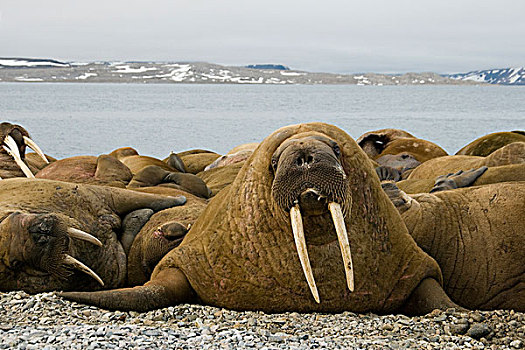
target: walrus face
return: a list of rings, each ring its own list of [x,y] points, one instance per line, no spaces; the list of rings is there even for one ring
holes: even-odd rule
[[[319,303],[319,297],[309,260],[302,220],[303,216],[317,216],[329,213],[330,211],[340,245],[347,281],[348,288],[353,292],[354,286],[353,268],[348,238],[343,215],[348,213],[351,207],[351,197],[348,193],[349,189],[347,176],[341,163],[341,153],[338,143],[325,136],[317,135],[297,138],[291,138],[282,143],[272,156],[271,165],[274,175],[272,187],[272,195],[279,207],[285,211],[289,212],[293,234],[301,264],[308,283],[315,300]]]
[[[393,168],[397,170],[402,173],[415,168],[421,164],[413,155],[407,152],[403,152],[395,155],[389,154],[380,157],[375,160],[381,166],[385,166]]]
[[[60,281],[65,279],[72,273],[71,269],[77,269],[88,274],[103,285],[102,280],[88,267],[68,254],[69,252],[70,239],[75,238],[85,240],[101,246],[101,241],[82,231],[69,227],[57,216],[53,214],[28,214],[20,212],[14,212],[6,215],[0,224],[0,249],[4,253],[2,263],[12,270],[19,276],[50,276]]]
[[[280,207],[287,212],[294,206],[299,205],[304,215],[320,215],[328,212],[328,203],[332,202],[339,203],[343,208],[347,209],[347,177],[340,163],[340,149],[336,142],[326,137],[318,136],[309,136],[304,138],[294,139],[289,139],[282,144],[272,156],[272,168],[275,176],[272,187],[272,195]]]
[[[49,162],[41,149],[29,136],[28,132],[23,127],[5,122],[0,124],[0,137],[1,143],[0,154],[2,153],[7,154],[13,158],[16,163],[27,177],[34,177],[34,175],[24,162],[25,158],[26,147],[33,149],[47,164]]]

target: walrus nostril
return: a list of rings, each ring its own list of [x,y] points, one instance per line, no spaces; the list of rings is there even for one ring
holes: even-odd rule
[[[298,167],[309,165],[313,163],[314,163],[314,157],[310,154],[302,154],[296,159],[296,163]]]

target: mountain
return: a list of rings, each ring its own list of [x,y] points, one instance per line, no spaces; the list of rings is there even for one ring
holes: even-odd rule
[[[254,64],[245,66],[246,68],[257,69],[264,69],[283,70],[290,70],[290,68],[286,66],[279,64]]]
[[[341,74],[308,72],[291,69],[283,65],[255,65],[251,68],[235,66],[225,66],[202,62],[72,62],[66,63],[50,59],[8,58],[0,58],[0,82],[45,82],[120,83],[166,83],[207,84],[288,84],[359,85],[363,86],[372,85],[463,85],[482,84],[475,81],[456,79],[429,72],[420,73],[388,74],[365,73],[361,74]]]
[[[4,58],[0,57],[0,68],[18,68],[41,67],[41,68],[48,67],[69,67],[70,64],[51,59],[44,59],[22,58]]]
[[[447,76],[454,79],[465,81],[471,81],[483,83],[507,85],[525,85],[525,67],[519,67],[517,68],[509,68],[486,70],[481,70],[473,71],[466,73],[460,73],[448,75]]]

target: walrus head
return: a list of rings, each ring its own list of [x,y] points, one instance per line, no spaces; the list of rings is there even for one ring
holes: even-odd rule
[[[35,177],[24,161],[26,149],[28,147],[35,151],[47,164],[49,162],[41,149],[29,136],[28,132],[21,126],[5,122],[4,122],[0,124],[0,138],[2,147],[0,149],[0,154],[4,153],[12,157],[18,166],[27,177]]]
[[[102,285],[104,284],[100,277],[88,267],[70,255],[70,242],[71,238],[83,240],[101,246],[101,242],[93,236],[80,230],[70,227],[58,216],[54,214],[30,214],[18,211],[5,214],[0,223],[0,249],[3,253],[1,263],[22,278],[39,276],[56,280],[58,284],[72,274],[75,269],[90,275]]]
[[[344,223],[344,214],[347,214],[351,206],[351,197],[348,193],[348,185],[347,176],[341,164],[341,151],[337,142],[323,135],[315,135],[296,138],[291,138],[282,143],[272,156],[271,165],[275,176],[272,186],[272,195],[280,208],[290,213],[291,224],[298,252],[303,270],[315,300],[319,303],[319,298],[311,268],[306,247],[306,243],[302,220],[302,216],[316,216],[331,213],[334,222],[342,253],[347,280],[347,284],[350,291],[354,291],[354,280],[350,248]]]

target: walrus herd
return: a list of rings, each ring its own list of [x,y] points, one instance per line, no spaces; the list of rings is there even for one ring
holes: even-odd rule
[[[100,156],[78,156],[57,160],[42,151],[22,126],[5,122],[0,127],[0,291],[23,290],[30,293],[56,291],[66,299],[110,309],[145,311],[182,303],[198,303],[239,310],[318,312],[359,312],[419,314],[450,307],[487,310],[502,309],[525,310],[525,131],[491,133],[466,145],[455,155],[448,155],[440,146],[399,129],[385,129],[367,132],[355,141],[342,129],[325,123],[309,123],[280,128],[260,143],[240,145],[225,155],[198,149],[174,153],[162,160],[142,155],[128,146]]]

